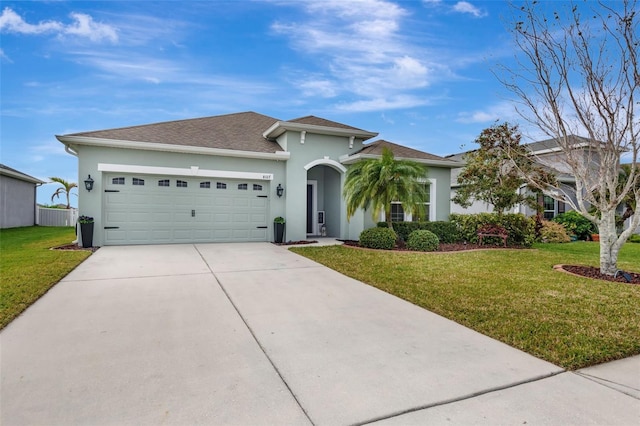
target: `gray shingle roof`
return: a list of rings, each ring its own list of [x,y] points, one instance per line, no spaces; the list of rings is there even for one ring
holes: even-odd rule
[[[322,118],[311,115],[290,120],[287,120],[288,122],[304,124],[326,127],[340,128],[345,129],[360,131],[364,131],[364,130]]]
[[[448,161],[446,158],[410,148],[384,140],[378,140],[364,146],[360,151],[354,154],[358,154],[381,155],[384,147],[389,148],[393,153],[395,157],[410,159],[437,160],[438,161]]]
[[[0,164],[0,174],[12,177],[14,178],[32,183],[46,183],[41,180],[14,169],[3,164]]]
[[[283,150],[276,142],[266,140],[261,133],[279,119],[252,112],[244,112],[231,114],[209,117],[181,120],[95,131],[77,133],[65,136],[77,136],[125,141],[142,142],[211,148],[270,153]]]

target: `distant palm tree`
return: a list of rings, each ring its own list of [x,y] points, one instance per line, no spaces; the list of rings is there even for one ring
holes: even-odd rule
[[[346,175],[343,193],[347,206],[347,217],[351,218],[358,208],[367,209],[372,206],[374,219],[380,212],[384,211],[388,227],[393,229],[391,217],[391,205],[393,201],[402,203],[403,209],[424,216],[425,206],[424,204],[427,200],[427,192],[424,181],[427,173],[427,168],[419,163],[407,160],[396,160],[391,150],[384,146],[381,159],[369,159],[360,161],[349,168]]]
[[[66,195],[67,203],[66,209],[71,209],[70,202],[70,198],[71,190],[78,187],[76,183],[72,182],[68,182],[62,178],[56,177],[50,177],[51,180],[62,185],[62,187],[59,187],[54,193],[51,198],[52,203],[55,198],[59,197],[62,195]]]

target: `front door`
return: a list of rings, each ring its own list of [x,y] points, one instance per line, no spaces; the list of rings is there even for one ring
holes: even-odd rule
[[[313,195],[313,189],[314,189],[312,184],[307,184],[307,195],[306,224],[307,222],[306,229],[306,234],[313,234]]]

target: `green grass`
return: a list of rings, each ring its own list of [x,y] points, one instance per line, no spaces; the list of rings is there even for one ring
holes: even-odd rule
[[[640,354],[640,286],[600,281],[573,276],[552,270],[554,264],[580,264],[597,266],[599,261],[599,247],[597,243],[578,242],[567,244],[540,244],[529,250],[502,250],[447,253],[416,253],[361,250],[343,246],[321,247],[298,247],[291,250],[343,273],[531,354],[568,369],[574,369]],[[627,243],[621,249],[618,267],[640,273],[640,245]]]
[[[6,229],[0,230],[0,280],[2,284],[0,288],[0,329],[3,328],[91,254],[89,251],[60,251],[48,250],[52,247],[68,244],[75,239],[74,228],[66,227],[35,227],[30,227]]]

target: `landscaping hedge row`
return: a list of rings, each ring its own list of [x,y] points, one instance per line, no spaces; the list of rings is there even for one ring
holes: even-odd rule
[[[450,214],[450,222],[456,226],[461,240],[471,243],[478,243],[477,229],[486,224],[499,225],[505,228],[508,232],[508,236],[507,243],[511,245],[521,245],[529,248],[535,241],[535,220],[527,217],[522,214],[506,214],[500,215],[493,213],[481,213],[477,214]]]
[[[393,227],[395,231],[404,241],[408,241],[409,236],[413,231],[420,230],[428,230],[437,236],[440,243],[448,244],[461,241],[457,226],[451,222],[439,221],[434,222],[393,222]],[[386,222],[379,222],[376,226],[384,228],[388,226]]]

